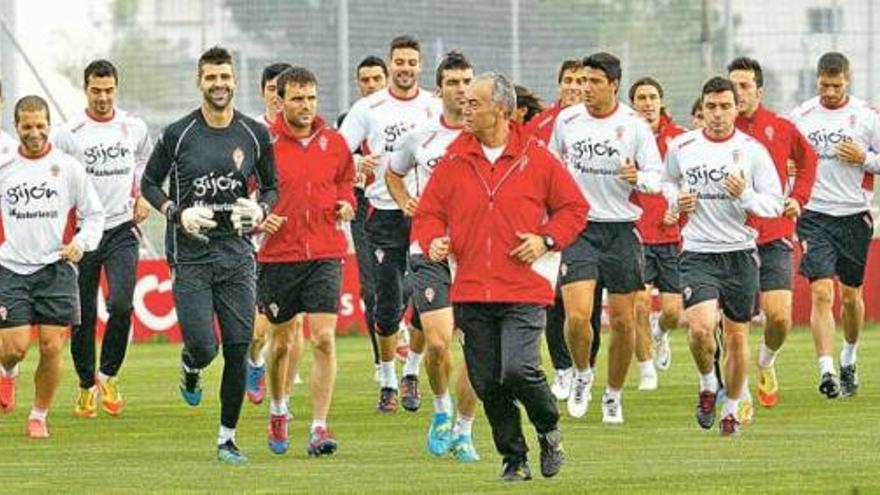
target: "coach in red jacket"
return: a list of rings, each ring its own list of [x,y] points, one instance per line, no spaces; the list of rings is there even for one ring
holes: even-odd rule
[[[557,474],[564,460],[556,404],[539,363],[539,344],[546,317],[545,307],[553,302],[560,250],[572,242],[586,219],[588,206],[573,178],[538,140],[530,139],[521,127],[509,121],[516,107],[514,87],[504,75],[489,73],[478,76],[467,90],[467,103],[464,113],[467,130],[451,145],[424,192],[414,220],[412,237],[436,262],[449,257],[456,261],[451,294],[456,323],[464,334],[464,351],[469,375],[492,428],[495,444],[504,461],[503,479],[515,482],[531,478],[526,456],[527,450],[516,400],[523,404],[537,431],[541,448],[541,472],[546,478]]]
[[[310,455],[333,454],[337,443],[328,431],[326,422],[335,382],[336,364],[334,339],[342,274],[342,262],[347,246],[341,223],[353,219],[354,162],[344,139],[317,117],[317,80],[308,69],[295,67],[282,73],[277,82],[278,92],[283,104],[283,118],[278,118],[272,128],[279,183],[279,200],[263,226],[269,234],[259,253],[258,297],[260,306],[272,325],[271,348],[267,362],[271,398],[268,443],[274,454],[284,453],[288,446],[288,405],[283,396],[288,367],[288,350],[293,338],[293,316],[306,312],[310,326],[314,357],[311,374],[311,388],[313,417],[308,449]]]

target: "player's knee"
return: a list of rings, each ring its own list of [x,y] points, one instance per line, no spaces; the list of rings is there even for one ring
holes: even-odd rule
[[[568,328],[582,328],[591,324],[591,311],[587,311],[586,309],[576,309],[571,311],[566,311],[566,323]]]
[[[841,304],[844,308],[849,310],[858,308],[863,302],[861,290],[856,288],[844,288],[841,292]]]
[[[375,326],[375,333],[381,337],[391,337],[395,335],[399,330],[399,326],[398,322],[391,319],[381,319],[381,318],[376,321]]]
[[[833,284],[831,283],[815,282],[811,287],[811,296],[813,307],[826,307],[830,308],[833,303],[834,293]]]
[[[28,347],[27,342],[28,341],[20,342],[8,340],[9,341],[0,342],[0,361],[7,365],[17,363],[23,361],[26,356]]]
[[[211,363],[218,353],[218,346],[214,345],[199,345],[195,346],[187,347],[187,352],[192,361],[191,366],[200,369],[207,367]]]
[[[681,310],[678,308],[668,309],[664,309],[661,313],[659,322],[661,327],[664,329],[673,329],[678,327],[681,317]]]
[[[50,358],[54,358],[61,355],[64,344],[64,340],[63,336],[54,336],[49,338],[41,337],[39,344],[39,349],[41,357]]]
[[[107,310],[110,316],[127,316],[132,314],[133,310],[132,300],[122,297],[110,297],[107,303]]]
[[[325,354],[333,354],[335,350],[335,337],[332,329],[323,331],[315,332],[312,338],[313,347],[315,352]]]
[[[714,328],[704,322],[692,322],[688,331],[689,339],[692,345],[697,345],[701,347],[708,345],[714,341]]]
[[[765,310],[766,326],[775,330],[787,331],[791,327],[792,321],[790,311],[786,311],[779,308],[766,308]]]
[[[426,351],[428,355],[432,356],[433,359],[437,359],[446,354],[449,347],[449,341],[442,334],[442,332],[432,332],[426,334]]]

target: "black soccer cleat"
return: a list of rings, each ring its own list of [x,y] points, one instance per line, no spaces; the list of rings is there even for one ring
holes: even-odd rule
[[[509,460],[504,462],[501,477],[502,480],[508,482],[514,482],[527,481],[532,479],[531,471],[526,459],[522,459],[520,460]]]
[[[402,377],[400,384],[401,402],[404,409],[410,412],[417,412],[421,405],[421,396],[419,390],[419,378],[415,375],[406,375]]]
[[[840,394],[841,390],[836,376],[830,372],[826,372],[822,374],[818,390],[828,398],[831,399],[837,398]]]
[[[840,395],[843,397],[852,397],[856,395],[858,390],[859,385],[856,365],[854,362],[852,365],[840,367]]]
[[[717,400],[717,396],[716,392],[706,390],[699,392],[698,402],[696,409],[696,418],[700,427],[704,429],[711,429],[715,421],[715,408]]]
[[[544,434],[540,434],[538,438],[540,446],[540,458],[541,474],[545,477],[549,478],[558,474],[565,460],[566,456],[565,452],[562,446],[562,433],[558,428]]]

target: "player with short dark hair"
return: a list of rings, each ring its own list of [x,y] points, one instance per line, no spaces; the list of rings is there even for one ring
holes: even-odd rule
[[[212,47],[202,54],[198,64],[198,86],[203,95],[200,107],[167,127],[163,132],[146,167],[141,186],[145,198],[166,217],[166,257],[173,270],[173,292],[184,343],[181,359],[180,391],[187,404],[197,407],[202,397],[201,372],[216,356],[221,342],[224,362],[220,391],[221,417],[218,439],[218,459],[229,464],[243,464],[248,460],[235,444],[235,431],[245,394],[247,352],[253,332],[256,275],[253,247],[248,236],[271,210],[277,199],[277,184],[273,150],[268,132],[263,125],[235,110],[233,103],[236,80],[231,53],[220,47]],[[259,190],[258,201],[248,198],[248,182],[255,180]],[[214,333],[214,318],[219,322],[220,343]],[[168,192],[162,189],[167,178],[169,185]]]
[[[119,79],[116,68],[110,61],[101,59],[89,63],[84,71],[84,89],[87,105],[84,111],[62,126],[54,139],[56,145],[78,159],[82,164],[101,200],[106,215],[101,243],[96,250],[86,253],[79,263],[79,284],[82,324],[72,326],[71,352],[79,380],[78,395],[74,410],[76,415],[87,418],[96,417],[98,394],[105,412],[114,416],[121,414],[125,403],[121,393],[117,376],[121,368],[128,346],[141,233],[138,226],[148,215],[150,208],[139,192],[139,181],[153,147],[146,124],[138,115],[117,108],[116,102]],[[108,281],[107,308],[108,318],[101,346],[100,365],[96,373],[95,364],[95,341],[99,279],[102,269]]]

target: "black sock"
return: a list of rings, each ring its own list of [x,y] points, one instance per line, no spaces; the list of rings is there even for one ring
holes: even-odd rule
[[[248,343],[223,345],[222,349],[224,360],[224,365],[221,386],[221,424],[228,428],[235,428],[239,418],[245,394],[246,372],[246,361],[248,349]]]

